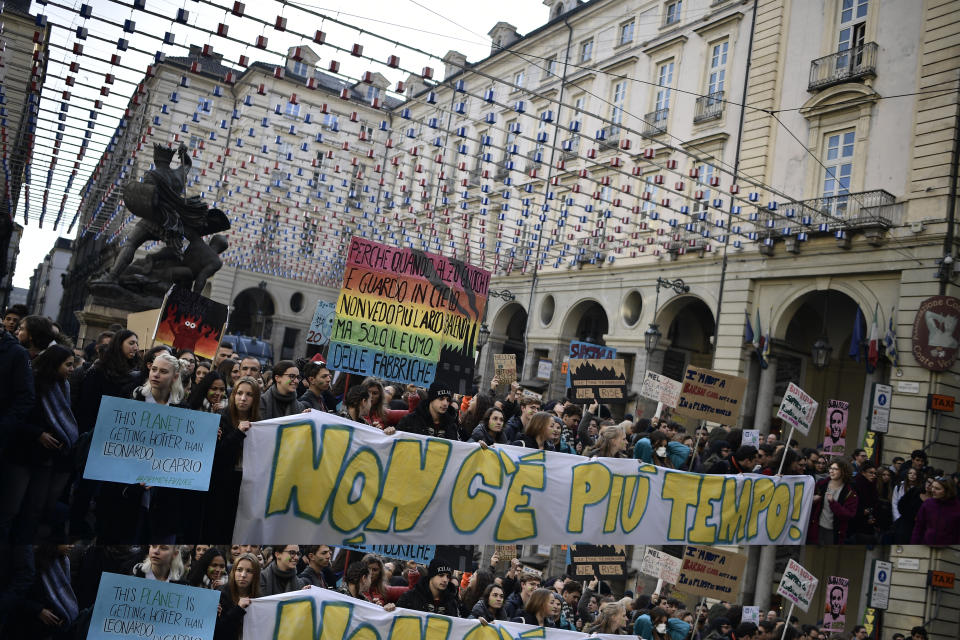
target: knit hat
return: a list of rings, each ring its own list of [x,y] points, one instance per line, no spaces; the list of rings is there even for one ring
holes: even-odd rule
[[[432,578],[440,574],[445,573],[449,575],[452,574],[452,568],[440,559],[433,559],[428,568],[428,578]]]
[[[429,386],[427,401],[429,403],[438,398],[445,396],[449,398],[452,397],[453,393],[446,384],[439,382],[434,382]]]

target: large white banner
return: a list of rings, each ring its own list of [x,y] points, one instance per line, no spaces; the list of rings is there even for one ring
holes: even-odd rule
[[[705,475],[657,467],[632,459],[590,458],[502,445],[483,450],[479,445],[404,433],[386,436],[379,430],[318,411],[255,423],[244,440],[242,485],[234,539],[254,544],[271,544],[278,540],[332,544],[414,544],[427,540],[434,544],[489,544],[506,543],[563,544],[583,540],[596,544],[801,544],[805,538],[815,485],[811,476]]]
[[[544,640],[583,640],[587,638],[637,639],[637,636],[599,634],[591,636],[579,632],[537,627],[524,624],[499,621],[487,626],[482,625],[475,619],[454,618],[399,608],[389,613],[377,605],[322,588],[312,588],[303,590],[254,599],[249,606],[243,621],[243,640],[389,640],[431,639],[444,640],[520,640],[524,638],[536,638]]]

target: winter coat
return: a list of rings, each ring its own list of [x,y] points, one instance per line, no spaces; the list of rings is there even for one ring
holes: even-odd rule
[[[28,352],[13,335],[0,328],[0,369],[4,374],[6,382],[0,386],[0,451],[20,431],[26,427],[26,420],[35,401],[34,379]]]
[[[260,402],[260,411],[261,419],[265,420],[300,413],[304,411],[308,407],[299,401],[294,394],[283,396],[276,394],[276,387],[274,386],[262,394]]]
[[[834,540],[820,540],[820,528],[819,521],[822,509],[826,500],[825,495],[829,479],[825,479],[815,484],[815,495],[820,495],[820,500],[814,501],[809,522],[807,540],[807,544],[823,544],[827,545],[842,544],[846,537],[849,523],[857,512],[858,496],[849,483],[845,484],[841,490],[837,500],[829,503],[834,517]]]
[[[481,422],[474,429],[468,441],[471,442],[480,442],[482,441],[489,445],[500,444],[507,444],[508,442],[502,429],[497,433],[490,432],[487,428],[486,424]]]
[[[677,618],[669,618],[667,621],[667,635],[673,640],[683,640],[690,635],[691,624]],[[649,614],[643,614],[638,617],[634,623],[633,630],[633,634],[645,639],[649,639],[653,638],[653,626]]]
[[[429,410],[429,403],[422,402],[417,405],[416,409],[402,418],[396,426],[397,431],[402,431],[406,432],[458,441],[459,437],[458,426],[455,410],[451,408],[440,416],[439,424],[434,422]]]
[[[667,444],[667,458],[672,462],[674,469],[684,469],[690,454],[690,448],[678,442],[670,441]],[[653,450],[649,438],[642,438],[636,442],[634,449],[634,457],[648,463],[653,464]]]
[[[307,583],[297,576],[295,569],[284,572],[278,571],[275,561],[269,565],[261,572],[260,579],[260,596],[272,595],[300,590]]]
[[[955,497],[947,500],[940,500],[931,498],[923,502],[917,514],[910,544],[937,545],[947,545],[960,543],[960,499]]]
[[[435,600],[430,589],[428,579],[421,579],[414,588],[407,591],[397,600],[397,607],[455,617],[460,615],[458,600],[454,592],[448,589],[441,593],[439,599]]]
[[[485,601],[481,597],[471,610],[470,617],[478,619],[482,618],[488,621],[499,620],[506,620],[506,618],[503,607],[502,607],[494,613],[489,607]]]
[[[519,412],[508,419],[504,426],[503,431],[508,442],[512,442],[522,437],[524,431],[524,427]]]

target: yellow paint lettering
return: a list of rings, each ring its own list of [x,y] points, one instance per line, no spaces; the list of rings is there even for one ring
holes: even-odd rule
[[[359,450],[349,461],[338,484],[334,497],[330,521],[340,531],[352,531],[358,528],[370,515],[375,507],[380,488],[381,472],[377,456],[371,450]],[[360,495],[354,499],[350,497],[355,493],[359,478]]]
[[[624,476],[618,475],[613,475],[609,495],[607,502],[607,508],[604,523],[604,533],[611,533],[616,531],[618,514],[623,499],[624,487]]]
[[[680,540],[686,538],[687,511],[688,507],[697,505],[700,483],[702,476],[691,474],[668,472],[665,476],[662,491],[662,497],[671,500],[671,508],[668,538],[672,540]]]
[[[346,636],[346,631],[349,625],[352,612],[352,606],[342,603],[332,602],[328,602],[321,605],[322,617],[320,626],[321,630],[320,640],[340,640]]]
[[[344,428],[328,427],[322,430],[320,458],[316,459],[315,431],[311,423],[282,426],[273,463],[270,491],[266,515],[286,512],[293,500],[295,512],[316,520],[320,519],[328,503],[332,491],[335,486],[350,443],[350,431]]]
[[[311,599],[291,602],[279,602],[275,640],[314,640],[316,625],[314,603]]]
[[[639,524],[645,512],[649,496],[649,478],[641,476],[625,476],[624,496],[621,512],[621,525],[625,533],[632,532]]]
[[[545,467],[541,464],[526,464],[522,463],[517,465],[517,471],[512,477],[508,490],[503,510],[498,521],[495,538],[499,541],[511,541],[534,537],[536,533],[536,520],[534,511],[528,507],[530,499],[527,489],[533,489],[542,490],[545,485]]]
[[[745,534],[751,506],[751,494],[753,479],[744,479],[738,490],[737,478],[727,476],[724,480],[724,490],[721,508],[721,516],[717,542],[734,542],[743,538]]]
[[[748,524],[748,538],[751,539],[758,535],[759,527],[759,520],[761,513],[769,507],[774,491],[774,482],[767,478],[756,479],[753,488],[753,509]]]
[[[702,476],[693,525],[690,530],[688,540],[692,543],[713,543],[716,539],[716,525],[707,525],[706,521],[713,513],[712,502],[721,498],[723,491],[723,485],[724,477],[717,475]]]
[[[394,443],[381,497],[376,506],[374,514],[365,529],[372,531],[389,531],[392,524],[396,532],[411,530],[435,494],[450,454],[451,447],[448,442],[437,440],[427,440],[425,452],[419,440],[400,440]]]
[[[772,500],[767,511],[766,524],[767,533],[771,540],[777,539],[781,534],[785,525],[789,514],[791,501],[790,490],[788,486],[784,484],[779,484],[774,491]]]
[[[611,473],[603,464],[595,462],[576,465],[573,469],[571,496],[567,528],[568,533],[578,534],[583,532],[583,525],[586,507],[599,503],[606,497],[609,491],[611,482]]]
[[[502,486],[502,468],[499,457],[493,450],[478,448],[467,457],[459,471],[450,497],[450,512],[455,527],[461,532],[472,533],[486,520],[496,503],[496,497],[489,492],[479,489],[472,494],[470,490],[474,479],[479,477],[484,486],[498,488]]]
[[[401,616],[394,619],[388,638],[423,638],[423,640],[446,640],[450,630],[450,620],[445,618],[433,617],[426,619],[427,624],[425,634],[422,625],[423,619],[415,616]]]

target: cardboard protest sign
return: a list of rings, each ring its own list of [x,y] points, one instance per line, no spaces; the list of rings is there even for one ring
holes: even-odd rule
[[[714,598],[734,602],[739,594],[739,584],[744,572],[746,561],[745,555],[726,552],[713,548],[689,545],[684,548],[682,564],[678,581],[675,586],[685,593],[705,597]]]
[[[793,428],[805,435],[809,433],[818,405],[817,401],[807,394],[791,381],[788,386],[776,415]]]
[[[682,564],[682,559],[671,555],[657,549],[651,546],[647,546],[642,561],[640,571],[642,573],[656,577],[670,584],[676,585],[679,580],[679,576]]]
[[[570,562],[573,566],[573,575],[574,579],[589,578],[594,576],[605,577],[621,577],[625,576],[626,558],[625,545],[570,545]]]
[[[551,359],[541,358],[538,362],[536,377],[541,380],[548,380],[552,377],[553,363]]]
[[[147,350],[154,346],[153,336],[155,335],[162,309],[158,308],[145,311],[132,313],[128,314],[126,321],[126,328],[137,334],[140,349]]]
[[[823,455],[844,455],[845,440],[849,411],[849,403],[832,399],[828,401],[826,416],[825,435],[823,443]]]
[[[657,373],[647,370],[640,391],[640,395],[649,398],[672,408],[677,406],[682,388],[682,383]]]
[[[750,622],[754,624],[759,624],[760,619],[759,616],[759,606],[742,606],[741,621],[744,622]]]
[[[87,479],[207,491],[220,420],[219,414],[202,412],[103,395],[83,475]]]
[[[808,610],[813,598],[819,580],[794,560],[790,559],[784,571],[776,592],[805,611]]]
[[[490,272],[444,256],[376,243],[354,236],[350,242],[328,353],[328,367],[337,371],[427,387],[436,379],[442,379],[454,392],[465,393],[473,384],[476,341],[488,295]]]
[[[841,634],[844,631],[849,582],[848,578],[836,576],[829,576],[826,589],[826,601],[823,619],[823,630]]]
[[[611,359],[616,358],[616,348],[580,341],[572,341],[570,344],[568,355],[564,360],[565,367],[562,364],[561,373],[566,376],[566,385],[568,388],[572,386],[569,374],[569,361],[573,359]]]
[[[512,559],[518,557],[517,549],[517,545],[513,544],[501,545],[495,545],[495,551],[499,556],[499,561],[498,566],[502,564],[509,567]]]
[[[521,392],[521,397],[533,398],[539,401],[542,401],[542,394],[537,393],[531,390],[523,389]]]
[[[742,406],[742,402],[746,387],[746,379],[688,365],[683,378],[683,386],[674,413],[696,419],[702,419],[732,426],[737,422]]]
[[[420,564],[427,565],[434,559],[436,552],[436,545],[369,545],[343,544],[342,548],[360,552],[364,554],[374,554],[386,558],[415,561]]]
[[[495,369],[494,374],[498,379],[500,385],[508,387],[518,379],[517,372],[516,355],[512,353],[504,353],[500,354],[494,354],[494,363]]]
[[[569,373],[570,385],[573,390],[571,401],[577,404],[592,404],[595,400],[603,404],[626,404],[626,382],[625,365],[622,359],[587,360],[579,359],[571,359]]]
[[[478,619],[461,618],[455,613],[440,611],[429,612],[398,608],[391,612],[378,605],[327,589],[312,588],[254,599],[246,610],[243,620],[242,640],[287,639],[304,639],[407,640],[424,638],[450,640],[498,640],[510,638],[537,638],[541,640],[587,640],[593,638],[615,640],[623,636],[606,634],[589,635],[579,632],[494,620],[483,626]]]
[[[681,544],[690,537],[715,544],[802,544],[811,511],[814,481],[811,476],[707,475],[638,464],[636,460],[611,458],[588,460],[577,456],[505,445],[483,450],[474,444],[401,432],[387,437],[381,430],[330,414],[313,411],[255,423],[244,440],[244,469],[234,537],[262,545],[278,539],[297,539],[303,543],[416,544],[427,538],[436,544],[562,544],[572,540],[589,540],[597,544]]]
[[[199,358],[212,360],[215,356],[225,329],[228,317],[228,307],[193,292],[189,289],[179,286],[174,286],[165,298],[154,338],[155,345],[167,345],[175,350],[186,349],[193,351]]]
[[[220,594],[218,590],[192,587],[166,582],[104,572],[101,576],[87,636],[87,640],[121,640],[127,638],[188,638],[192,640],[212,640],[217,617]]]
[[[315,309],[311,324],[307,332],[306,344],[322,346],[328,343],[332,332],[335,315],[336,303],[331,301],[319,300]]]
[[[759,430],[753,429],[743,429],[742,435],[741,444],[745,446],[751,446],[759,448],[760,442],[760,437]]]

